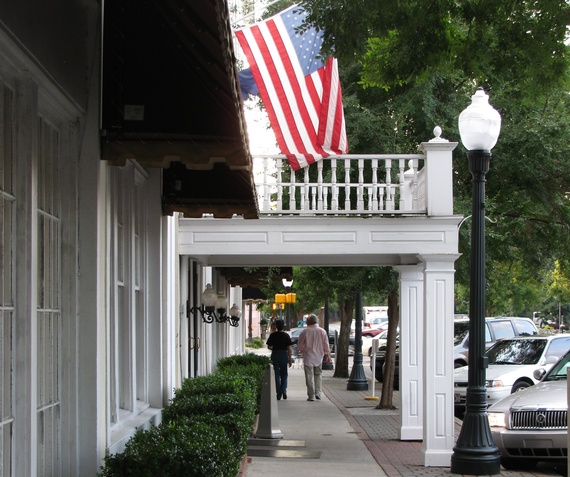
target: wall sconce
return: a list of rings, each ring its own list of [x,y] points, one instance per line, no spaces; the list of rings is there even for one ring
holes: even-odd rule
[[[207,284],[206,288],[202,294],[202,305],[199,307],[195,306],[190,309],[190,312],[195,316],[199,311],[204,323],[211,323],[215,322],[220,323],[224,323],[228,322],[230,326],[238,327],[241,315],[241,311],[235,303],[233,305],[229,310],[229,315],[226,314],[227,304],[226,297],[221,293],[216,294],[211,284]]]

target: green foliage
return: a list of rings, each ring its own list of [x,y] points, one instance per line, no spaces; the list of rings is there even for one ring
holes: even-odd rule
[[[434,125],[442,126],[444,138],[459,142],[457,119],[477,87],[482,86],[489,93],[491,104],[501,113],[503,122],[501,135],[494,150],[486,186],[486,246],[489,314],[504,314],[515,311],[526,316],[546,305],[549,283],[548,274],[555,259],[566,263],[570,254],[570,205],[567,186],[570,181],[570,82],[570,47],[567,40],[570,21],[570,3],[565,0],[523,2],[498,0],[457,2],[450,0],[394,2],[385,0],[312,0],[301,3],[310,13],[308,20],[323,31],[327,48],[339,58],[348,140],[352,153],[410,153],[418,143],[430,139]],[[454,153],[454,212],[468,217],[471,213],[471,180],[464,148],[459,144]],[[468,220],[460,231],[459,245],[462,256],[456,263],[456,294],[458,311],[465,311],[469,298],[470,225]]]
[[[104,466],[99,476],[104,477],[154,477],[159,475],[165,477],[178,477],[182,475],[190,477],[226,477],[238,474],[239,460],[227,454],[233,444],[221,426],[203,422],[181,419],[180,421],[164,423],[145,431],[140,431],[127,443],[124,451],[106,457]]]
[[[163,412],[161,425],[139,432],[126,444],[124,451],[106,457],[104,466],[101,470],[100,477],[153,477],[158,475],[166,477],[185,475],[191,477],[225,477],[237,475],[240,463],[247,450],[247,440],[253,427],[255,415],[259,408],[264,369],[270,362],[269,357],[247,354],[218,360],[218,370],[210,375],[185,380]]]
[[[218,360],[216,373],[224,378],[228,379],[232,376],[239,376],[250,379],[255,390],[255,412],[259,413],[261,402],[262,385],[266,366],[271,363],[270,357],[248,353],[243,355],[236,355]]]
[[[264,341],[260,338],[256,337],[252,339],[252,342],[246,342],[246,347],[254,349],[258,349],[263,348],[264,344]]]

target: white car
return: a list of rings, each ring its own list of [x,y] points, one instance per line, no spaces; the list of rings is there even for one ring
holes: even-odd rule
[[[563,465],[567,462],[568,447],[567,434],[567,412],[568,408],[567,399],[567,369],[570,363],[570,351],[544,375],[544,370],[540,369],[535,372],[535,377],[542,380],[536,385],[505,398],[488,408],[488,418],[493,439],[501,454],[501,465],[508,470],[522,470],[531,471],[540,461],[559,462]]]
[[[491,405],[511,394],[536,384],[538,381],[533,374],[536,369],[549,370],[555,362],[570,349],[570,335],[559,334],[555,335],[516,337],[500,340],[485,352],[489,365],[486,372],[487,404]],[[454,369],[454,389],[456,414],[461,413],[465,406],[468,378],[468,366]]]

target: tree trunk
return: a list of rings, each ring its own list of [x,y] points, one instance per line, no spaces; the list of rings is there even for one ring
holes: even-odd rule
[[[349,378],[348,359],[349,341],[351,325],[353,317],[354,305],[355,299],[348,297],[338,301],[341,325],[338,342],[338,348],[336,352],[335,363],[334,377]]]
[[[381,396],[377,409],[394,409],[393,402],[394,375],[395,369],[396,340],[399,322],[399,293],[397,287],[388,295],[388,328],[387,347],[385,361],[385,368]]]

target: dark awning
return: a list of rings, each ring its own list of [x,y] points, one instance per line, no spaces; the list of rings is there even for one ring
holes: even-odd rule
[[[199,217],[205,212],[218,217],[229,217],[238,213],[247,218],[257,217],[257,206],[252,174],[252,162],[249,150],[237,75],[227,3],[223,0],[104,0],[101,134],[103,159],[122,166],[127,159],[135,159],[144,166],[165,168],[163,207],[165,213],[179,211],[190,217]]]

